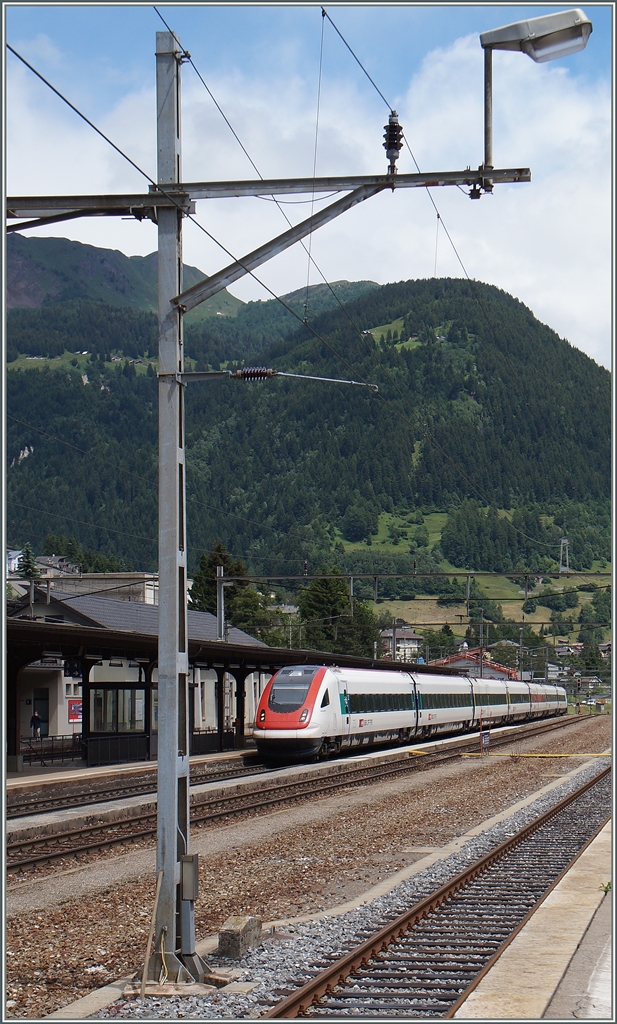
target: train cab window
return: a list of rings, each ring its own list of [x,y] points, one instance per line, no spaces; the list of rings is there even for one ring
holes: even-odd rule
[[[319,668],[318,666],[299,666],[280,670],[272,681],[268,702],[269,709],[276,713],[286,714],[297,710],[304,704],[312,681]]]
[[[321,708],[324,708],[330,705],[329,691],[330,690],[326,689],[323,695],[323,697],[321,703]]]

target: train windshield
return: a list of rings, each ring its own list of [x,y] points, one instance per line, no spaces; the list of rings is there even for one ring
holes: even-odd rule
[[[289,713],[297,710],[304,704],[312,681],[319,668],[318,666],[299,666],[280,670],[273,679],[268,701],[269,708],[276,713]]]

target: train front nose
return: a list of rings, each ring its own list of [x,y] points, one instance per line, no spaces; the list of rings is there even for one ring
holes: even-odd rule
[[[317,754],[321,748],[322,740],[318,726],[312,725],[315,696],[326,668],[315,666],[295,666],[280,670],[267,685],[260,702],[254,732],[254,737],[259,753],[266,757],[302,760]]]

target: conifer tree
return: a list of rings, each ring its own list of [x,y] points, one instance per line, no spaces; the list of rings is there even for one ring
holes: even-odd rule
[[[379,633],[378,621],[366,601],[354,601],[354,615],[350,614],[349,594],[346,579],[342,576],[338,579],[316,579],[300,589],[298,601],[303,621],[303,634],[306,638],[305,647],[337,653],[372,656],[374,644],[378,639]],[[339,570],[323,568],[323,574],[336,574]]]
[[[241,559],[234,559],[219,538],[208,554],[204,552],[201,556],[198,571],[195,575],[190,594],[190,608],[216,614],[216,586],[217,566],[222,565],[224,569],[224,576],[237,576],[246,575],[246,568]],[[226,588],[225,601],[227,612],[231,613],[234,599],[240,591],[243,585],[234,584],[232,587]]]
[[[17,575],[21,578],[31,580],[40,579],[41,575],[40,570],[36,562],[35,557],[29,542],[25,542],[17,567]]]

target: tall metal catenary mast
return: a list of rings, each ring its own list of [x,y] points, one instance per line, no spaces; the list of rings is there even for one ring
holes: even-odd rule
[[[158,210],[159,428],[159,639],[158,662],[159,739],[157,869],[162,875],[155,930],[157,953],[165,955],[165,968],[177,976],[182,973],[173,953],[179,950],[188,967],[195,954],[194,901],[186,896],[196,896],[196,861],[189,853],[189,800],[188,663],[187,644],[184,413],[182,373],[183,369],[182,312],[170,300],[182,291],[182,211],[174,206]],[[180,72],[181,54],[177,40],[168,32],[156,33],[157,157],[157,182],[166,190],[176,187],[181,179]],[[199,963],[190,974],[200,976]]]

